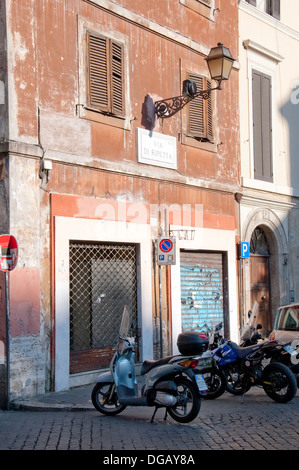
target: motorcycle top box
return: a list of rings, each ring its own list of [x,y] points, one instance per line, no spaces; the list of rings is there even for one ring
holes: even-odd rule
[[[182,355],[194,355],[201,354],[204,352],[206,352],[209,346],[209,341],[206,335],[202,333],[193,331],[189,332],[184,332],[178,335],[177,344],[179,351]]]

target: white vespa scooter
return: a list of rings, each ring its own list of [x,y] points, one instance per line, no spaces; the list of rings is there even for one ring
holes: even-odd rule
[[[198,365],[201,361],[203,352],[208,349],[208,338],[198,334],[192,333],[193,351],[194,349],[194,341],[197,345],[198,356],[168,356],[156,361],[152,360],[144,361],[141,368],[141,377],[144,382],[140,393],[138,387],[135,371],[135,342],[133,338],[128,337],[131,321],[129,310],[126,306],[124,308],[116,351],[111,361],[110,370],[100,374],[92,391],[92,402],[95,408],[100,412],[107,415],[115,415],[121,412],[128,406],[156,406],[151,421],[153,421],[157,408],[166,407],[165,420],[168,413],[175,420],[181,423],[186,423],[195,419],[199,412],[201,403],[201,396],[207,389],[203,376],[199,373]]]

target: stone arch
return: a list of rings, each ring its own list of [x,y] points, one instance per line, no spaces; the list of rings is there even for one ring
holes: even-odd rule
[[[267,237],[269,244],[274,251],[272,254],[277,253],[275,254],[287,255],[288,249],[287,237],[284,228],[280,219],[276,213],[270,209],[266,208],[258,208],[251,212],[247,217],[243,226],[242,235],[242,240],[245,241],[250,242],[251,237],[256,227],[260,226],[264,231]]]

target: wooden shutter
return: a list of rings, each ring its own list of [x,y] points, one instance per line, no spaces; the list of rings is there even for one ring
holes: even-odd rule
[[[121,45],[113,42],[111,44],[111,73],[112,95],[112,114],[123,114],[123,50]]]
[[[213,118],[212,105],[211,94],[207,101],[200,97],[198,97],[190,101],[189,105],[188,116],[188,134],[201,140],[213,141]],[[188,74],[188,79],[192,80],[196,83],[197,87],[197,91],[211,89],[211,82],[204,77],[192,74]]]
[[[267,0],[266,5],[266,12],[272,16],[277,19],[280,19],[280,0]]]
[[[261,180],[272,181],[273,177],[272,162],[272,121],[271,98],[271,77],[253,69],[252,78],[253,112],[253,133],[254,155],[254,177]]]
[[[118,115],[123,115],[124,111],[123,84],[123,46],[105,37],[87,32],[87,98],[88,106],[106,113]]]
[[[88,71],[87,75],[88,85],[88,105],[94,108],[103,110],[108,112],[109,108],[108,95],[109,97],[108,88],[109,81],[108,78],[108,70],[107,55],[108,41],[102,37],[93,35],[88,32],[87,35],[87,45]]]

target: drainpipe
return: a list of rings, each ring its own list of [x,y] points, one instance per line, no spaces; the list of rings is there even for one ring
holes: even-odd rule
[[[240,258],[240,271],[239,269],[240,276],[240,280],[239,285],[240,291],[239,312],[239,325],[241,329],[242,327],[243,311],[243,262],[241,256]],[[238,205],[238,223],[239,243],[241,240],[241,232],[242,234],[241,227],[241,215],[240,206],[243,195],[241,192],[236,192],[234,196],[236,201]]]

